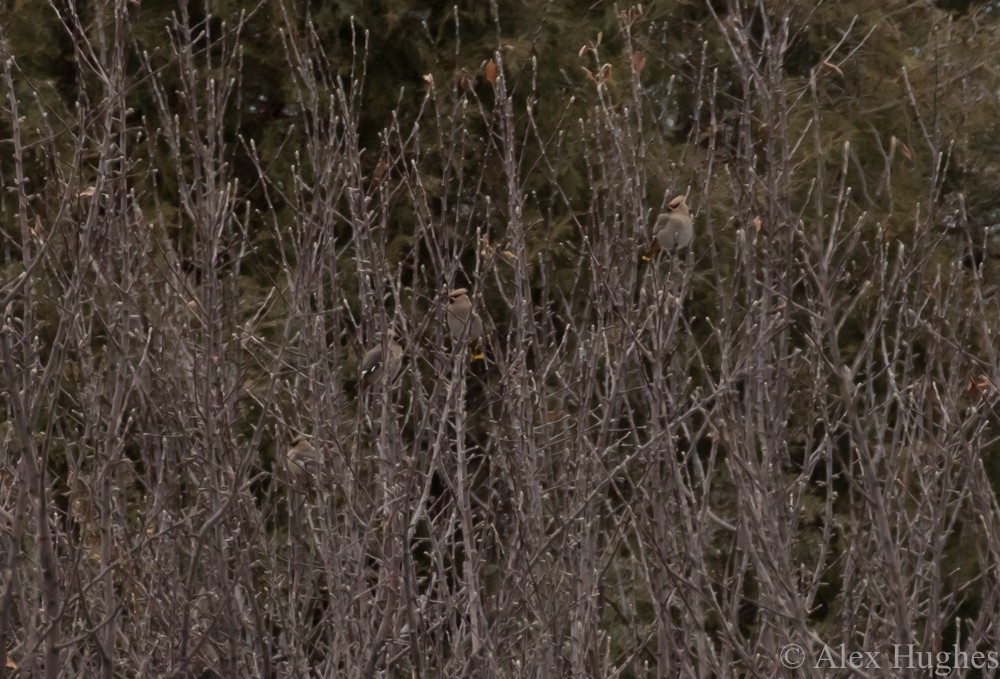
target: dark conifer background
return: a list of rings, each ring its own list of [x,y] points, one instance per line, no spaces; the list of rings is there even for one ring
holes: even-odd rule
[[[996,4],[971,2],[676,0],[629,6],[605,2],[365,2],[94,0],[0,3],[0,559],[0,677],[687,677],[826,676],[843,649],[878,653],[886,671],[897,643],[926,652],[1000,653],[995,615],[1000,599],[1000,358],[1000,210],[997,206],[1000,18]],[[696,238],[688,251],[645,259],[657,214],[682,193],[693,210]],[[445,318],[447,291],[466,286],[487,327],[483,361],[450,338]],[[392,327],[406,352],[396,381],[359,390],[358,361]],[[319,457],[300,466],[285,454],[294,436],[308,436]]]

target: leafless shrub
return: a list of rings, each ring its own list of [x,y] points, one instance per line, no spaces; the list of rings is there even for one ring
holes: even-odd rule
[[[81,19],[73,2],[52,8],[75,52],[77,105],[66,108],[23,83],[16,54],[3,53],[4,184],[3,407],[0,507],[4,559],[0,636],[8,661],[0,676],[774,676],[790,669],[789,643],[801,646],[803,666],[821,676],[829,649],[877,651],[887,667],[895,643],[933,652],[995,650],[1000,515],[988,472],[998,445],[997,299],[985,266],[964,269],[955,255],[984,245],[960,209],[964,242],[957,247],[940,225],[954,143],[922,89],[903,71],[898,105],[920,131],[910,145],[873,123],[864,137],[846,133],[830,107],[875,30],[856,18],[808,73],[788,73],[789,49],[810,15],[799,3],[737,4],[710,24],[724,48],[688,55],[689,71],[648,83],[649,43],[677,28],[648,19],[640,5],[618,12],[614,50],[596,32],[580,50],[575,97],[540,90],[541,58],[514,58],[501,40],[480,66],[456,63],[452,82],[429,74],[417,102],[405,91],[374,147],[362,134],[370,36],[352,21],[350,64],[332,62],[312,21],[281,0],[254,8],[276,18],[291,101],[281,139],[264,144],[248,123],[242,60],[254,12],[224,22],[178,10],[167,23],[161,51],[141,51],[133,35],[133,3],[98,3]],[[644,260],[656,214],[682,192],[695,209],[696,237],[691,250]],[[489,329],[480,361],[451,339],[443,317],[446,292],[466,286]],[[394,328],[408,357],[396,380],[359,390],[357,362]],[[920,204],[903,204],[893,189],[916,169],[925,168]],[[293,436],[306,435],[313,448],[291,461],[285,452]],[[961,73],[940,33],[943,66]],[[680,127],[689,128],[683,146],[668,139]],[[150,108],[129,108],[138,93]]]

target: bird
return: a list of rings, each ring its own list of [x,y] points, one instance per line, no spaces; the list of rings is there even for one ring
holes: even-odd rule
[[[478,344],[484,333],[484,326],[481,318],[472,308],[472,303],[468,296],[468,290],[464,288],[458,288],[451,291],[448,296],[447,318],[449,330],[453,340],[460,340],[464,338],[474,349],[473,360],[483,359],[484,355],[476,350]]]
[[[686,202],[686,196],[681,195],[674,198],[668,205],[668,212],[661,213],[657,218],[654,228],[655,238],[649,253],[643,258],[647,261],[660,250],[671,252],[688,247],[693,239],[693,224]]]
[[[290,469],[293,475],[297,475],[306,470],[306,467],[320,461],[320,453],[311,443],[308,437],[302,435],[298,435],[292,439],[290,446],[286,454],[290,463]]]
[[[361,387],[378,382],[383,379],[392,382],[402,365],[403,350],[397,339],[394,331],[390,330],[384,344],[380,342],[365,353],[361,361],[358,382]],[[387,351],[388,357],[384,359],[383,352],[383,346]]]

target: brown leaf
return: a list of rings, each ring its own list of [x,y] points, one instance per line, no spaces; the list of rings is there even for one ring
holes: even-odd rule
[[[844,73],[839,67],[832,63],[827,60],[823,60],[821,63],[821,66],[837,74],[841,77],[844,77]]]
[[[903,156],[907,159],[912,161],[912,151],[894,135],[890,139],[890,153],[894,152],[898,148]]]
[[[597,79],[591,71],[585,67],[582,66],[580,67],[585,74],[588,79],[596,83]]]
[[[967,385],[965,391],[965,395],[971,397],[983,397],[989,389],[990,384],[988,378],[984,376],[975,377],[970,373],[967,378]]]
[[[755,216],[752,222],[755,230],[755,233],[759,233],[761,229],[762,225],[762,221],[759,216]]]
[[[39,215],[35,214],[34,226],[29,228],[29,235],[35,238],[40,239],[45,236],[45,230],[40,219]]]
[[[640,51],[636,51],[632,56],[632,67],[634,72],[638,74],[644,70],[646,63],[646,56],[644,52]]]
[[[493,59],[487,61],[485,68],[485,78],[490,84],[495,85],[498,75],[498,69],[496,64]]]
[[[472,86],[474,78],[467,68],[461,68],[455,71],[454,81],[458,88],[463,92],[468,91]]]
[[[383,158],[378,161],[378,162],[373,172],[373,184],[379,184],[387,174],[390,168],[388,162]]]
[[[17,669],[17,665],[11,656],[7,655],[5,666],[7,669]]]
[[[598,78],[598,81],[603,83],[606,82],[611,82],[612,78],[612,65],[609,63],[605,63],[601,68]]]

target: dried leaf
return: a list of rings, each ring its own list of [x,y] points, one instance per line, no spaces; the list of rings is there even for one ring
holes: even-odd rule
[[[504,250],[501,254],[506,260],[513,263],[517,261],[517,258],[515,254],[509,250]]]
[[[432,74],[428,73],[423,76],[423,80],[425,85],[428,89],[433,86],[433,82],[434,82]]]
[[[454,81],[459,89],[463,92],[465,92],[471,89],[474,79],[471,73],[465,68],[461,68],[455,71]]]
[[[498,75],[498,69],[496,64],[493,59],[487,61],[485,68],[485,78],[490,84],[495,85]]]
[[[582,66],[580,67],[585,74],[588,79],[596,83],[597,79],[591,71],[585,67]]]
[[[595,43],[595,47],[600,46],[602,42],[603,36],[603,32],[599,32]]]
[[[894,153],[896,149],[899,149],[900,153],[907,159],[912,161],[912,151],[893,134],[890,139],[890,153]]]
[[[760,233],[762,226],[762,221],[759,216],[755,216],[752,222],[756,233]]]
[[[820,65],[842,77],[844,77],[844,73],[839,67],[832,63],[827,60],[823,60]]]
[[[598,81],[603,83],[606,82],[610,82],[612,79],[612,72],[613,68],[610,63],[605,63],[601,68],[600,73],[598,77]]]
[[[87,197],[91,197],[95,195],[96,190],[94,186],[89,186],[76,194],[76,198]]]
[[[7,655],[5,666],[7,669],[17,669],[17,665],[11,656]]]
[[[377,184],[381,182],[387,174],[390,168],[388,163],[384,158],[379,160],[373,172],[373,183]]]
[[[40,219],[39,215],[35,214],[34,226],[29,229],[29,234],[34,238],[40,239],[43,238],[45,234],[45,230]]]
[[[646,65],[646,57],[645,53],[641,51],[638,51],[632,54],[632,67],[634,72],[638,74],[642,72]]]
[[[967,385],[965,391],[965,395],[971,397],[983,397],[989,389],[990,384],[988,378],[982,375],[977,378],[970,373],[967,378]]]

